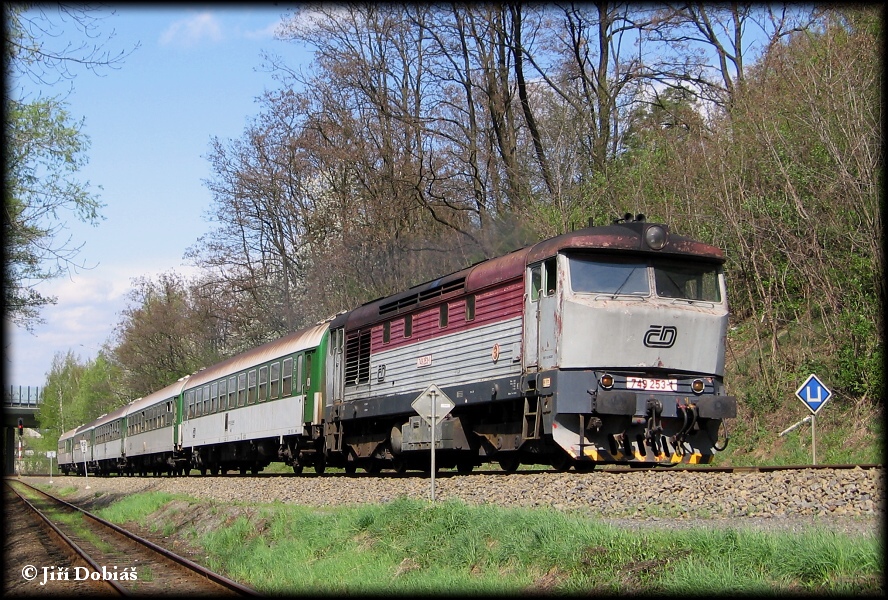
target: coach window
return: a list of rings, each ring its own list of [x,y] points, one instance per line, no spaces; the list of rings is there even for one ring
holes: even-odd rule
[[[270,399],[275,399],[279,397],[280,389],[280,362],[275,362],[271,364],[270,377]]]
[[[286,358],[282,364],[282,397],[289,397],[292,392],[293,362],[293,358]]]
[[[219,382],[219,395],[218,406],[220,411],[226,410],[227,404],[227,380],[223,377]]]
[[[203,389],[203,415],[209,414],[210,410],[210,390],[209,385],[205,385]]]
[[[210,390],[210,412],[215,413],[217,408],[218,388],[218,382],[212,382]]]
[[[448,326],[449,316],[449,307],[448,303],[440,304],[439,311],[439,328],[445,328]]]
[[[268,387],[267,383],[268,375],[268,366],[264,366],[259,368],[259,378],[258,401],[263,402],[267,399]]]
[[[238,376],[238,401],[237,405],[240,407],[244,406],[246,402],[246,380],[247,378],[246,373],[240,373]]]
[[[254,404],[256,400],[257,374],[256,369],[251,369],[248,374],[248,398],[247,400],[248,404]]]
[[[139,425],[140,427],[140,431],[144,432],[146,429],[146,420],[145,411],[140,412],[140,421]]]
[[[413,321],[412,316],[413,315],[409,314],[405,316],[404,329],[404,338],[408,338],[412,336],[412,329]]]
[[[233,410],[236,406],[236,377],[233,376],[228,379],[228,408]]]
[[[390,321],[383,322],[383,343],[387,345],[390,341],[391,335],[391,325]]]

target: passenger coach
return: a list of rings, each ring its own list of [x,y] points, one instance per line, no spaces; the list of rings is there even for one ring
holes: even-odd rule
[[[214,474],[231,470],[257,473],[272,461],[286,462],[298,473],[307,465],[314,465],[319,472],[324,470],[323,453],[318,445],[322,443],[322,416],[324,381],[323,357],[326,350],[328,322],[284,337],[200,371],[190,377],[184,389],[183,419],[179,442],[184,450],[191,455],[191,465],[204,473],[208,470]]]

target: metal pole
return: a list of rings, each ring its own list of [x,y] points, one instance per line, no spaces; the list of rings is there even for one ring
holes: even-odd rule
[[[815,426],[815,415],[812,414],[811,422],[812,432],[812,465],[816,465],[816,449]]]
[[[436,412],[436,398],[437,394],[434,389],[429,392],[432,401],[431,404],[431,501],[435,502],[435,473],[436,469],[435,458],[435,447],[436,443],[435,436]]]

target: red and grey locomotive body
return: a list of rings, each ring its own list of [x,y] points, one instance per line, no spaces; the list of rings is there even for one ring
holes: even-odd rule
[[[476,265],[341,315],[331,322],[325,415],[325,440],[329,463],[369,469],[427,466],[432,431],[410,405],[431,384],[436,384],[453,401],[454,409],[435,429],[437,464],[466,471],[483,462],[496,461],[508,471],[522,462],[581,468],[599,463],[649,464],[710,461],[717,448],[722,419],[736,416],[736,400],[723,392],[724,349],[728,310],[720,249],[670,233],[667,226],[636,220],[577,230]]]

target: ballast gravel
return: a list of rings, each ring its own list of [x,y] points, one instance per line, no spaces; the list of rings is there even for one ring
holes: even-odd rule
[[[435,478],[435,500],[459,499],[469,504],[489,504],[510,507],[541,507],[584,514],[626,528],[748,527],[768,530],[799,532],[814,527],[855,535],[881,535],[884,501],[881,468],[811,469],[763,472],[721,472],[662,470],[567,472],[519,472],[511,474],[481,471],[466,475],[440,471]],[[89,477],[87,491],[83,477],[56,476],[52,485],[57,489],[76,487],[65,499],[85,507],[108,504],[119,498],[138,492],[158,491],[227,503],[265,503],[278,502],[317,506],[338,506],[389,502],[401,497],[425,500],[431,499],[431,482],[428,474],[345,475],[328,473],[319,475],[154,477]],[[47,477],[26,477],[34,483],[47,484]]]

